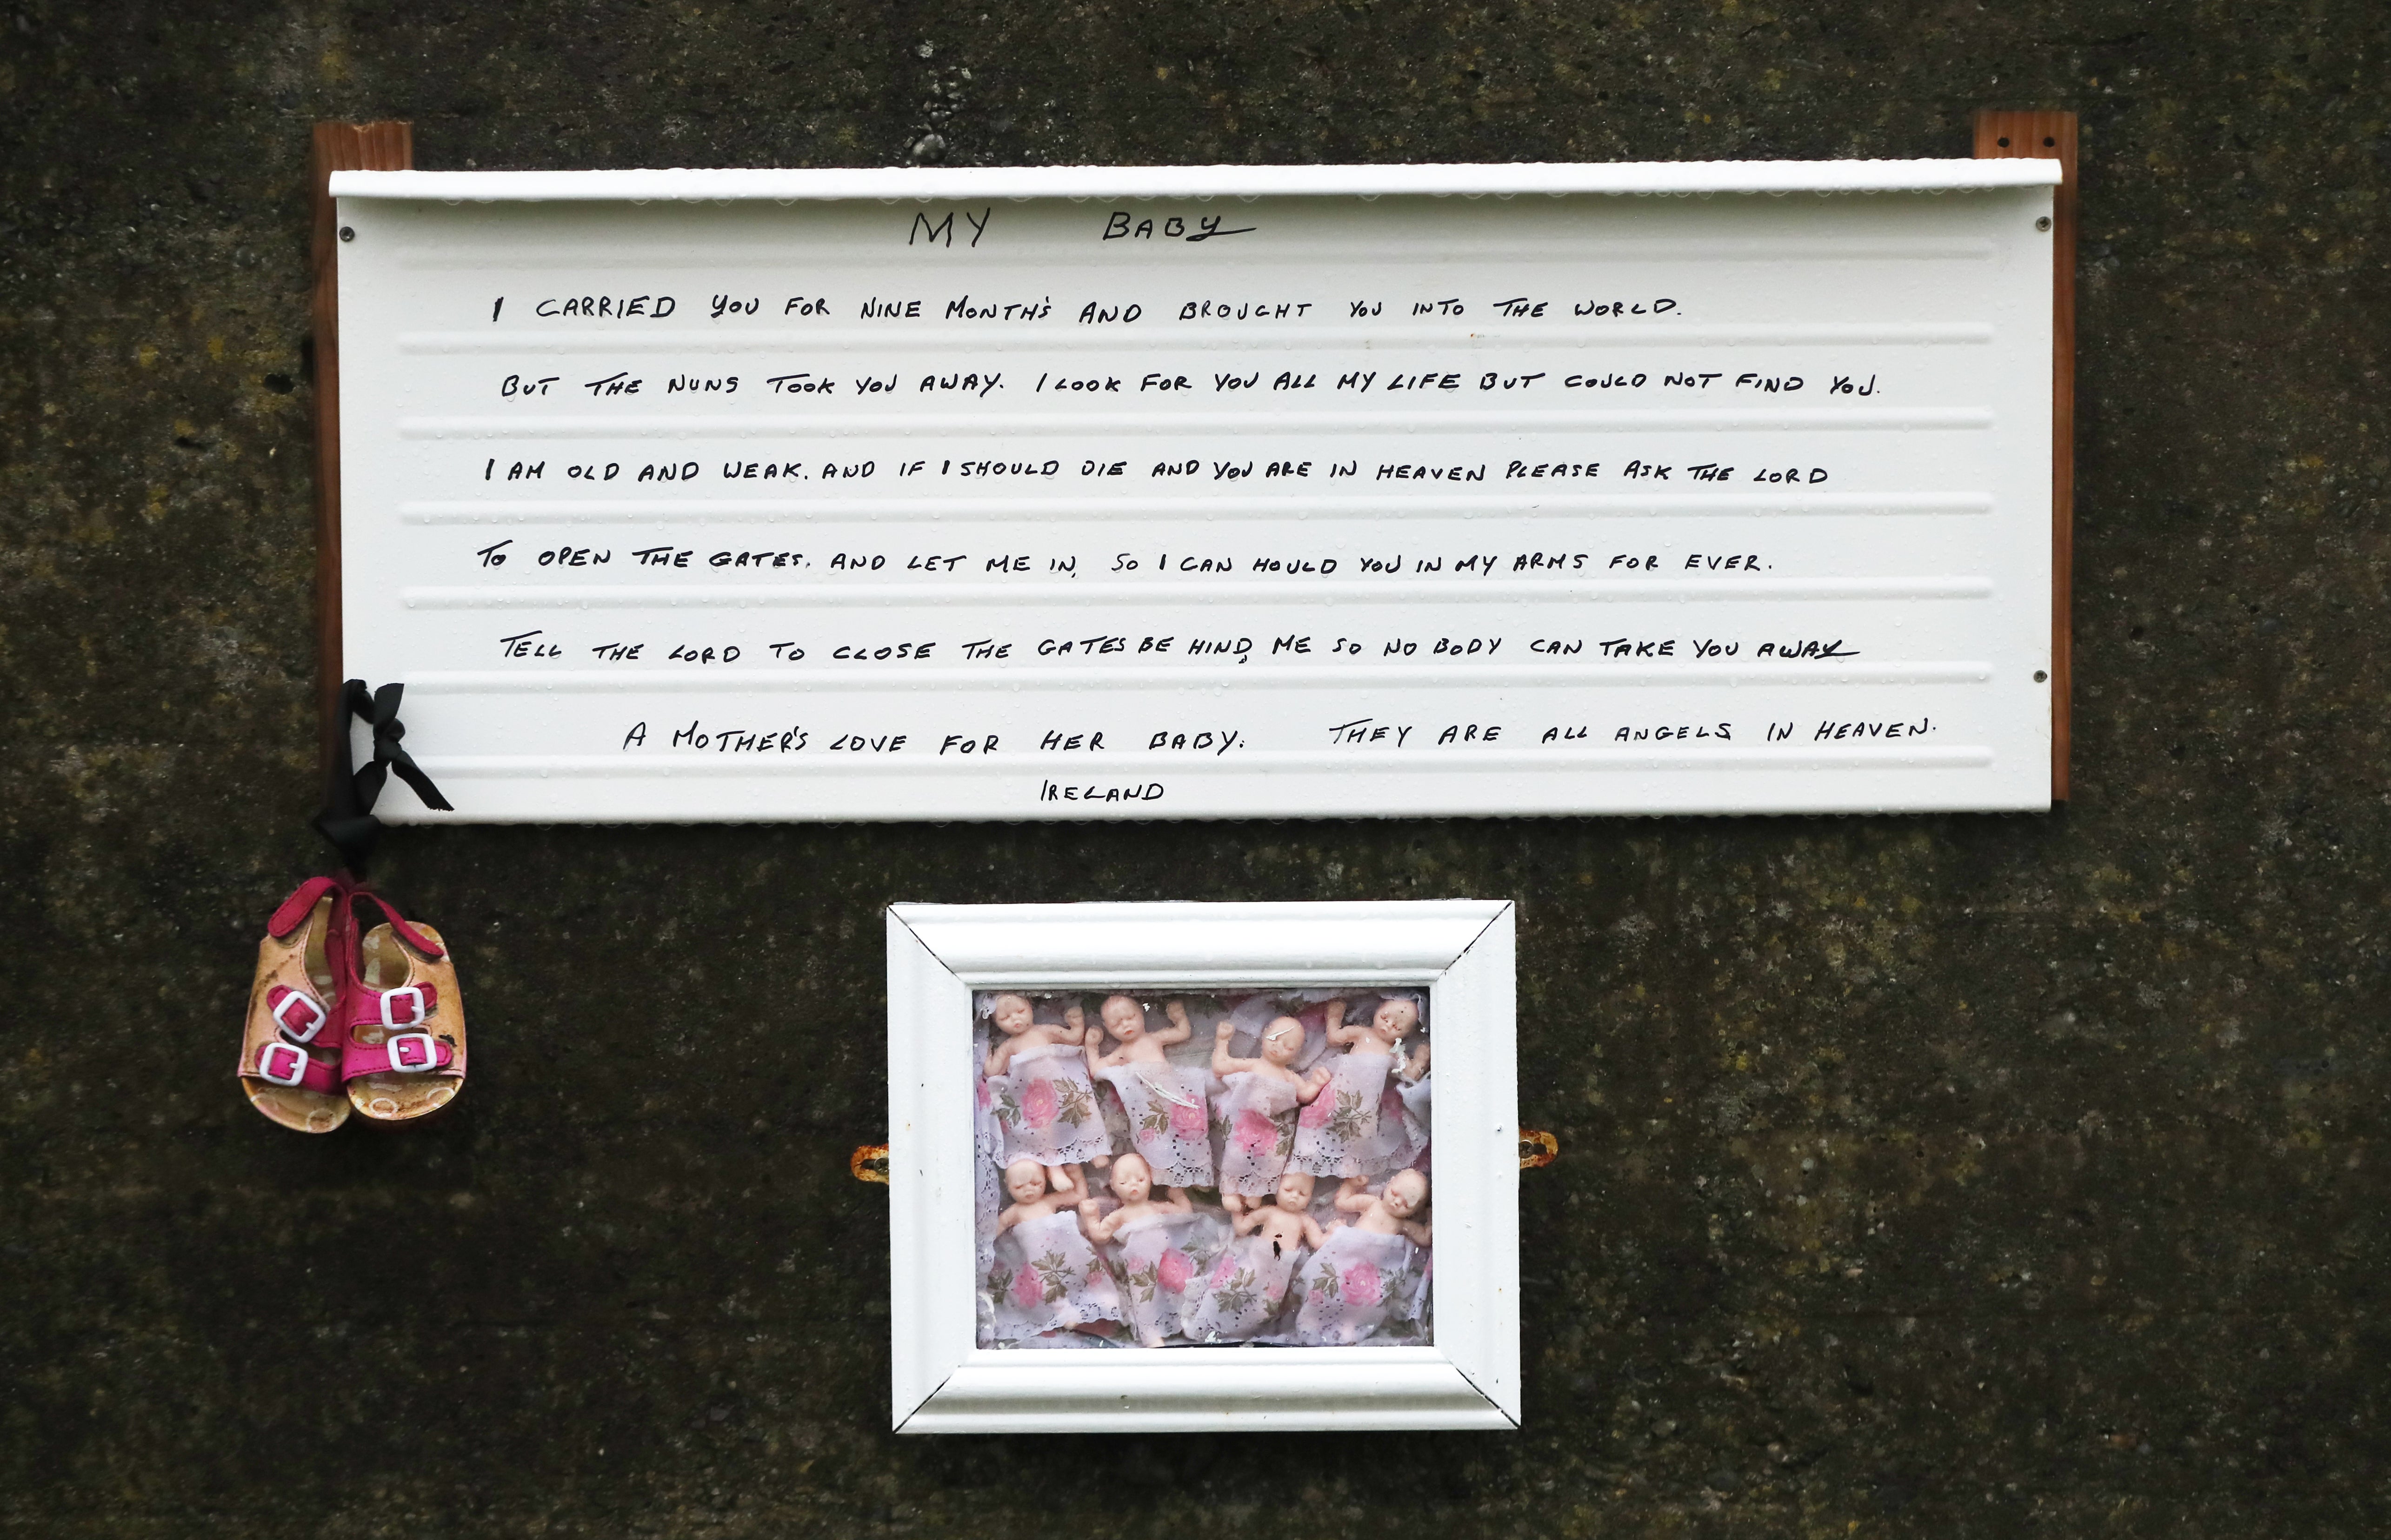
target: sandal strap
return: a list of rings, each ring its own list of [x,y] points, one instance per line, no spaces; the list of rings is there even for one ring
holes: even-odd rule
[[[344,1081],[381,1072],[427,1073],[446,1069],[456,1058],[449,1045],[420,1030],[391,1033],[381,1046],[369,1047],[352,1043],[344,1050],[339,1077]]]
[[[381,909],[395,934],[412,950],[432,960],[439,960],[445,957],[445,949],[415,928],[381,895],[360,884],[352,890],[353,899],[371,901]]]
[[[286,939],[306,919],[317,905],[326,894],[342,891],[345,885],[340,879],[320,876],[309,879],[293,892],[275,912],[268,921],[268,932],[278,940]]]
[[[306,1048],[278,1039],[264,1046],[245,1063],[240,1072],[280,1086],[300,1088],[329,1096],[339,1093],[342,1076],[330,1060],[315,1058]]]
[[[332,1012],[312,993],[279,983],[270,986],[266,997],[268,1010],[283,1038],[294,1044],[330,1048],[341,1046],[345,1040],[345,1024],[336,1022]]]
[[[437,1012],[439,992],[433,983],[412,984],[383,991],[353,982],[342,997],[340,1012],[344,1029],[353,1034],[356,1028],[369,1026],[401,1029],[420,1027]]]

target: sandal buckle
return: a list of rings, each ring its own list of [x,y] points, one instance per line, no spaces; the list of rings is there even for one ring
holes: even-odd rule
[[[386,1038],[383,1046],[391,1072],[406,1073],[420,1073],[434,1069],[437,1063],[437,1049],[432,1034],[427,1032],[397,1033]]]
[[[380,997],[381,1021],[386,1027],[412,1026],[423,1021],[428,1016],[423,988],[415,984],[382,992]],[[403,1018],[394,1015],[394,1002],[405,996],[411,1007],[410,1013]]]
[[[259,1054],[255,1072],[259,1078],[279,1086],[295,1087],[302,1084],[311,1064],[310,1056],[302,1048],[287,1043],[276,1042],[266,1046]]]
[[[270,1015],[282,1033],[293,1042],[304,1045],[313,1041],[330,1020],[330,1014],[319,1003],[304,994],[292,989],[270,1009]],[[308,1018],[304,1028],[291,1024],[291,1014],[294,1006],[303,1007]]]

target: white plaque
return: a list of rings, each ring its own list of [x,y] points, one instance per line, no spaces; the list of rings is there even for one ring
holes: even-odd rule
[[[394,784],[380,811],[395,821],[1183,817],[2043,808],[2050,796],[2051,205],[2054,160],[1680,165],[338,174],[345,673],[405,685],[409,746],[459,811],[433,815]]]

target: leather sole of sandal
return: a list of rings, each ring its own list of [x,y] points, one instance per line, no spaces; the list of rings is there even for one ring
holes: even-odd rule
[[[244,1077],[243,1085],[252,1105],[261,1113],[282,1127],[306,1134],[330,1134],[346,1123],[353,1110],[346,1098],[320,1095]]]
[[[456,1105],[456,1097],[452,1096],[449,1099],[424,1110],[402,1116],[380,1116],[368,1111],[361,1111],[355,1121],[355,1125],[378,1135],[396,1134],[425,1127],[444,1121],[450,1108]]]

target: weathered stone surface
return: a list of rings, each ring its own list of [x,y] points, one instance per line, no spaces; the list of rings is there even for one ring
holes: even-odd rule
[[[25,1534],[2381,1534],[2391,1521],[2385,1436],[2385,207],[2391,11],[2363,0],[2172,5],[1190,3],[97,5],[21,0],[0,36],[0,1523]],[[1963,154],[1977,105],[2064,105],[2085,113],[2076,801],[2050,817],[1032,828],[487,828],[393,836],[387,882],[459,943],[478,1050],[472,1086],[446,1125],[406,1137],[284,1136],[241,1105],[227,1071],[259,922],[313,867],[304,150],[311,120],[411,117],[424,166],[1556,159]],[[1513,895],[1522,904],[1523,1120],[1560,1134],[1562,1161],[1526,1180],[1528,1419],[1517,1436],[897,1441],[886,1431],[884,1195],[847,1175],[847,1150],[882,1134],[879,907],[891,900]]]

